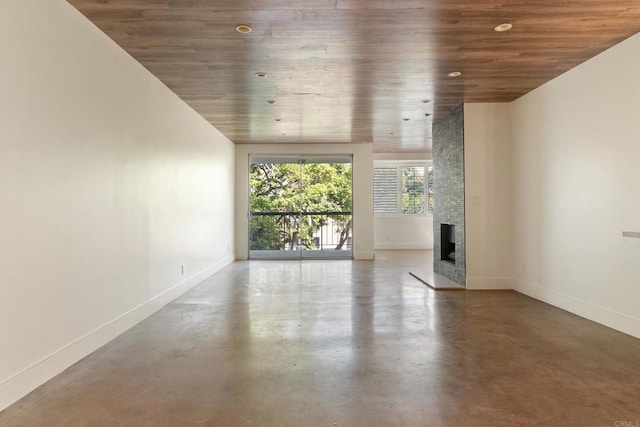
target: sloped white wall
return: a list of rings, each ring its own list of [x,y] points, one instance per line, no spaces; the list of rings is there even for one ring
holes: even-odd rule
[[[63,0],[5,0],[0,6],[0,236],[0,410],[217,270],[233,260],[233,144]]]

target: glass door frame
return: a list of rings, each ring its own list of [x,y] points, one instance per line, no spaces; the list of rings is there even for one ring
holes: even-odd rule
[[[249,155],[249,173],[251,173],[251,166],[255,164],[298,164],[300,168],[300,186],[302,182],[302,169],[305,164],[341,163],[351,165],[350,195],[352,207],[351,211],[337,212],[302,212],[302,205],[303,189],[299,187],[300,202],[299,209],[294,212],[252,212],[251,199],[251,183],[249,179],[248,192],[248,240],[249,259],[268,259],[272,260],[283,259],[295,260],[308,259],[353,259],[353,156],[350,154],[328,155],[263,155]],[[297,250],[282,250],[278,249],[268,250],[251,250],[252,228],[252,217],[257,216],[284,215],[298,215],[298,230],[302,222],[303,216],[314,215],[318,216],[329,215],[350,215],[351,221],[348,238],[348,249],[337,250],[333,249],[305,249],[303,245],[296,243]]]

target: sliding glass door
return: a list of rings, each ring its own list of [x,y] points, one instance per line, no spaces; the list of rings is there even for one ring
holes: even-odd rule
[[[270,157],[260,156],[251,158],[250,173],[250,205],[249,238],[250,258],[256,259],[299,258],[352,258],[352,166],[350,157]]]

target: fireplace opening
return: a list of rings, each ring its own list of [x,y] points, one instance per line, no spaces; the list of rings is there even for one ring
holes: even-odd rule
[[[455,226],[452,224],[441,224],[441,260],[453,263],[455,264]]]

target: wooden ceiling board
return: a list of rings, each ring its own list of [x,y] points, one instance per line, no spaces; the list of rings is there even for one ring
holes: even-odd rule
[[[636,0],[237,0],[67,0],[234,143],[373,143],[375,152],[430,152],[432,123],[462,102],[510,102],[639,31],[640,27],[640,3]],[[514,25],[510,32],[498,33],[492,28],[507,21]],[[237,24],[251,24],[253,32],[243,35],[234,30]],[[458,78],[447,77],[452,70],[464,73]],[[267,78],[256,78],[255,72],[268,72]]]

